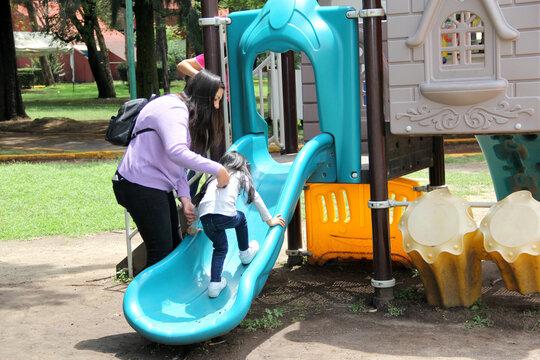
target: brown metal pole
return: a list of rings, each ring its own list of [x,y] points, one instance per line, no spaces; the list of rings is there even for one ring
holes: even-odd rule
[[[298,139],[297,120],[296,97],[295,72],[295,60],[293,51],[288,51],[281,54],[282,66],[283,99],[285,135],[285,150],[287,154],[296,153],[298,152]]]
[[[433,166],[429,168],[429,178],[431,186],[440,186],[445,184],[445,177],[444,154],[444,136],[433,136]]]
[[[296,98],[295,75],[295,63],[293,50],[281,54],[282,66],[283,98],[284,115],[285,137],[285,152],[289,154],[298,152],[298,140],[297,119]],[[301,214],[300,202],[298,202],[291,220],[287,226],[288,250],[297,250],[302,247]],[[289,266],[302,264],[302,255],[289,255],[287,262]]]
[[[205,68],[213,73],[221,76],[221,63],[219,45],[219,28],[216,26],[204,26],[202,30],[203,32],[203,43],[205,59]],[[212,18],[218,15],[218,0],[203,0],[201,4],[201,14],[203,18]]]
[[[205,62],[205,68],[215,74],[221,76],[221,65],[220,48],[219,43],[221,34],[219,32],[219,27],[215,26],[203,26],[203,42]],[[218,0],[203,0],[201,4],[201,14],[203,18],[212,18],[218,15]],[[220,142],[220,143],[214,146],[210,149],[211,159],[218,161],[225,152],[225,138],[223,137]]]
[[[369,162],[369,173],[371,201],[388,201],[387,171],[385,148],[386,140],[384,128],[383,97],[382,37],[380,16],[363,18],[364,30],[364,47],[366,75],[367,115]],[[373,259],[374,277],[372,281],[375,291],[373,302],[374,306],[378,307],[386,304],[393,299],[393,284],[389,235],[389,208],[372,208]],[[363,9],[376,9],[381,8],[381,0],[363,0]]]

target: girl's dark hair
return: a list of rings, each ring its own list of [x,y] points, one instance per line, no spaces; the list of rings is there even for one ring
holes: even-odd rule
[[[242,185],[242,186],[248,197],[246,204],[251,204],[254,198],[255,194],[255,187],[251,175],[250,170],[250,166],[246,158],[240,153],[236,151],[231,151],[224,154],[219,161],[231,175],[235,172],[241,172],[245,177],[246,181]]]
[[[180,98],[188,105],[189,113],[189,129],[192,141],[191,150],[204,156],[210,148],[221,140],[223,123],[223,106],[215,110],[214,103],[215,97],[219,89],[226,89],[219,76],[203,69],[194,76],[189,79],[182,93],[179,94]]]
[[[242,185],[242,187],[246,193],[248,198],[245,204],[250,204],[253,202],[255,195],[255,186],[252,179],[250,171],[250,166],[246,158],[238,152],[234,151],[231,151],[224,154],[219,161],[231,175],[236,172],[241,172],[244,176],[245,181]],[[192,203],[196,206],[198,206],[207,190],[208,183],[216,177],[211,175],[206,181],[201,188],[199,193],[192,198]]]

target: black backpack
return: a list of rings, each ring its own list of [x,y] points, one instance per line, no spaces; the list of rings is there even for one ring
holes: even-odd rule
[[[132,134],[137,118],[140,112],[147,103],[157,97],[154,93],[149,99],[143,98],[132,99],[127,101],[122,104],[116,116],[112,116],[104,139],[114,145],[127,146],[131,140],[134,137],[141,133],[149,131],[155,131],[154,129],[148,128],[143,129],[134,134]]]

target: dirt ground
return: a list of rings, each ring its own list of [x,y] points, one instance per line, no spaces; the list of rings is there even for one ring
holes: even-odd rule
[[[421,280],[413,270],[393,266],[393,274],[396,280],[395,298],[388,307],[376,311],[369,305],[374,292],[370,284],[372,265],[370,261],[330,262],[322,266],[306,264],[292,267],[286,266],[286,256],[280,256],[261,293],[254,302],[244,324],[222,336],[202,343],[185,346],[165,346],[149,342],[134,331],[125,320],[122,311],[122,298],[127,285],[113,281],[116,264],[125,257],[125,235],[122,231],[100,233],[80,238],[53,237],[22,241],[0,242],[0,359],[196,359],[416,359],[540,359],[540,294],[524,295],[506,290],[497,267],[490,261],[483,262],[482,300],[470,308],[439,308],[427,304]],[[471,172],[478,168],[477,164],[462,170]],[[18,135],[31,137],[31,132],[25,131]],[[136,236],[134,246],[141,240]]]
[[[81,238],[50,237],[28,241],[0,242],[0,359],[256,359],[536,359],[540,359],[540,299],[537,295],[525,296],[506,290],[493,263],[486,263],[481,309],[452,308],[444,309],[427,305],[421,281],[407,269],[395,267],[396,297],[390,308],[369,313],[372,290],[370,284],[371,262],[333,263],[288,267],[281,256],[247,317],[256,331],[251,331],[246,327],[237,327],[224,336],[202,343],[186,346],[165,346],[149,342],[132,330],[125,320],[122,311],[122,300],[126,285],[112,281],[116,263],[125,256],[125,238],[122,232],[105,232]],[[274,329],[264,329],[279,323],[262,318],[268,311],[277,316],[281,324]],[[391,315],[401,311],[402,315]]]

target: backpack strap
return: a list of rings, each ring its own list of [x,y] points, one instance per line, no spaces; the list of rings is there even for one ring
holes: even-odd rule
[[[151,131],[155,131],[154,129],[150,128],[147,128],[140,130],[133,134],[131,138],[133,139],[134,138],[138,135],[145,132]],[[150,97],[148,101],[149,102],[153,100],[158,97],[157,95],[153,93]],[[146,107],[146,104],[145,105]]]
[[[154,129],[150,128],[146,128],[138,131],[134,134],[133,133],[132,139],[138,135],[142,133],[151,131],[155,131]]]

